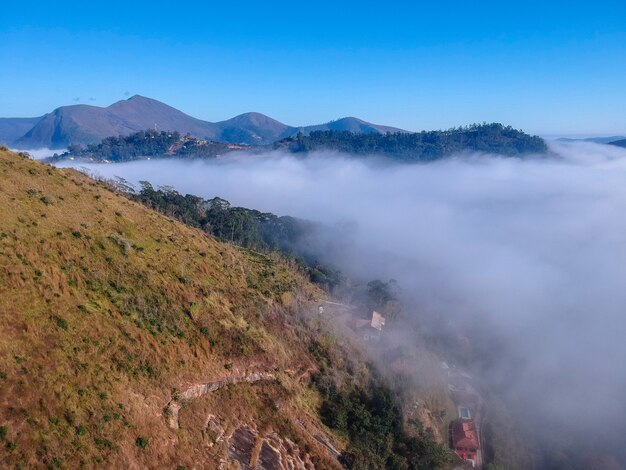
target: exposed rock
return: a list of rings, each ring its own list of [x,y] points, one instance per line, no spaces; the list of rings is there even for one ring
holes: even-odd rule
[[[280,452],[269,444],[268,440],[264,440],[262,444],[256,468],[258,470],[279,470],[283,468],[281,461]]]
[[[253,383],[260,381],[269,381],[277,379],[274,373],[266,372],[244,372],[246,373],[232,375],[221,380],[205,383],[195,384],[183,391],[176,394],[166,405],[164,411],[169,427],[173,429],[179,429],[179,423],[178,414],[181,407],[181,402],[192,400],[218,390],[226,386],[237,384],[242,382]]]
[[[299,426],[307,433],[326,448],[327,451],[330,456],[336,459],[341,455],[341,452],[334,447],[330,440],[319,428],[315,427],[310,424],[309,423],[308,427],[302,419],[297,419],[296,421]],[[309,426],[314,428],[309,430]]]
[[[253,470],[251,464],[253,451],[255,446],[256,438],[256,434],[246,427],[240,427],[235,430],[229,440],[228,451],[228,459],[237,461],[240,465],[240,468],[244,470]]]
[[[222,441],[225,433],[225,430],[220,419],[213,415],[208,415],[207,422],[203,433],[206,438],[208,442],[208,446],[212,447],[216,444]]]

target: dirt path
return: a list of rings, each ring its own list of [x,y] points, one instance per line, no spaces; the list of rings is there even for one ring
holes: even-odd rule
[[[170,401],[165,406],[164,410],[167,421],[170,428],[175,429],[179,429],[179,412],[183,402],[195,399],[216,391],[224,387],[244,382],[249,383],[254,383],[260,381],[269,381],[276,380],[275,374],[268,371],[262,371],[260,372],[247,372],[239,374],[235,374],[216,381],[195,384],[172,397]]]

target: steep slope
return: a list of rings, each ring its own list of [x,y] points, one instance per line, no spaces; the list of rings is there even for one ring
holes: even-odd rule
[[[41,115],[40,117],[28,118],[0,118],[0,143],[8,144],[12,143],[21,137],[36,125],[38,121],[42,119]]]
[[[290,462],[297,468],[337,468],[336,445],[317,419],[312,393],[301,383],[316,366],[307,349],[310,334],[299,314],[317,310],[311,301],[322,293],[279,258],[271,258],[227,245],[126,199],[75,171],[55,169],[0,149],[0,205],[0,383],[0,461],[9,467],[206,468],[231,468],[235,461],[258,468],[282,468],[270,462]]]
[[[626,148],[626,139],[620,139],[622,140],[618,140],[609,142],[609,145],[612,145]]]
[[[355,133],[363,133],[367,134],[372,133],[379,133],[384,134],[389,132],[394,133],[398,132],[405,133],[409,133],[411,132],[397,128],[370,123],[354,117],[347,117],[319,125],[308,126],[301,128],[302,132],[305,134],[315,131],[326,131],[330,130],[341,131],[347,131]]]

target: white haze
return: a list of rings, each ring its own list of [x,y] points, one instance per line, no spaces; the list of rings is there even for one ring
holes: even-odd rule
[[[60,154],[64,153],[67,149],[55,149],[57,150],[47,148],[43,148],[31,149],[11,149],[12,151],[17,152],[25,152],[29,154],[33,159],[38,160],[53,156],[55,153]]]
[[[403,291],[412,295],[418,314],[444,314],[462,325],[466,320],[479,321],[485,333],[503,339],[507,352],[493,351],[496,362],[483,372],[523,408],[531,423],[541,428],[611,441],[612,437],[626,435],[626,298],[626,149],[588,143],[555,143],[550,146],[557,156],[519,159],[490,156],[464,156],[427,164],[391,165],[370,158],[366,161],[321,154],[303,160],[276,154],[264,156],[247,155],[230,159],[188,162],[156,160],[113,165],[93,165],[89,168],[106,177],[119,175],[133,182],[146,179],[156,185],[170,185],[182,192],[211,197],[218,195],[237,205],[341,225],[346,238],[338,242],[341,248],[329,251],[337,265],[349,273],[367,273],[367,278],[398,279]],[[515,358],[514,364],[496,358]]]

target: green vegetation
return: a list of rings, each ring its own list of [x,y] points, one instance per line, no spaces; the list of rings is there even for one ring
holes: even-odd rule
[[[136,438],[135,443],[136,446],[142,449],[144,449],[148,446],[149,442],[150,441],[146,438],[140,436]]]
[[[346,354],[344,350],[330,338],[322,336],[321,340],[313,340],[310,346],[311,352],[322,365],[321,371],[312,379],[322,397],[320,414],[324,423],[348,441],[348,445],[343,457],[343,463],[347,468],[380,470],[387,469],[430,469],[445,468],[452,460],[448,450],[435,442],[433,435],[423,429],[420,423],[413,423],[416,428],[414,435],[409,436],[404,429],[401,408],[401,397],[398,391],[387,386],[376,370],[370,366],[359,369]]]
[[[55,155],[51,160],[59,160],[71,157],[81,159],[92,159],[98,161],[124,162],[148,157],[155,158],[161,157],[212,158],[229,151],[229,146],[223,143],[192,138],[188,135],[182,136],[176,131],[157,131],[148,129],[126,136],[116,136],[104,138],[100,144],[89,144],[84,149],[81,145],[73,144],[68,146],[68,151],[60,155]]]
[[[490,153],[508,156],[519,156],[527,154],[546,152],[548,148],[542,138],[531,136],[511,127],[496,123],[491,124],[478,124],[441,131],[424,131],[417,133],[362,134],[343,131],[315,131],[307,136],[300,134],[278,142],[273,146],[296,153],[301,153],[322,150],[329,150],[357,155],[379,155],[408,162],[432,161],[461,152],[473,152]]]
[[[311,281],[330,291],[345,282],[342,274],[336,269],[330,266],[320,264],[316,259],[313,248],[309,247],[309,241],[324,229],[321,225],[310,221],[288,216],[279,216],[241,207],[232,207],[228,201],[217,197],[208,200],[192,195],[183,195],[170,187],[160,187],[156,189],[147,181],[140,182],[141,188],[137,193],[127,182],[118,180],[116,186],[129,197],[153,209],[193,227],[199,228],[222,241],[233,243],[247,249],[268,253],[274,251],[278,251],[290,257],[294,257],[302,269],[306,271]]]
[[[347,131],[313,131],[309,135],[299,134],[276,142],[270,146],[243,147],[195,138],[188,135],[182,136],[177,132],[146,130],[127,136],[107,137],[98,144],[89,144],[84,148],[79,145],[70,145],[67,152],[51,157],[51,161],[73,158],[100,161],[122,162],[146,158],[213,158],[233,151],[242,150],[261,152],[271,149],[280,149],[295,153],[305,153],[320,150],[329,150],[356,155],[379,155],[406,162],[421,162],[437,160],[457,153],[468,152],[490,153],[508,156],[520,156],[548,151],[543,139],[498,123],[487,124],[483,123],[441,131],[424,131],[417,133],[355,133]]]

